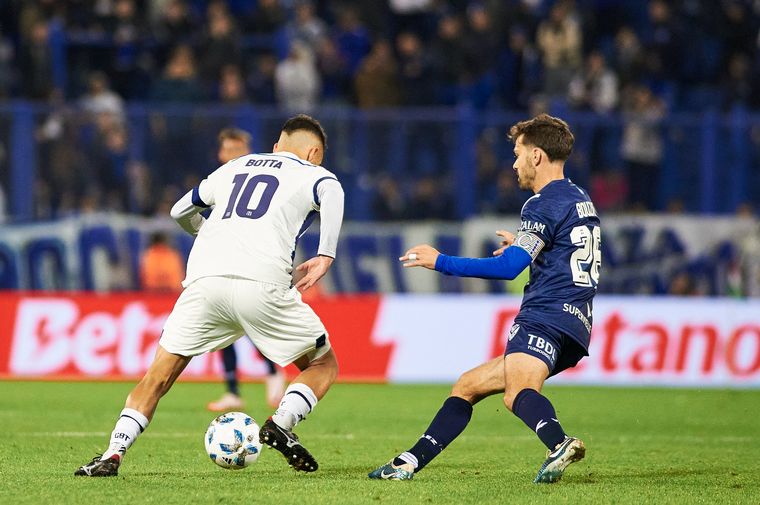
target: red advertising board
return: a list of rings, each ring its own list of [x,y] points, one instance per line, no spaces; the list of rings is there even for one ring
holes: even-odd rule
[[[601,298],[595,303],[591,353],[579,366],[551,380],[560,383],[742,387],[760,387],[760,302],[730,300],[620,297]],[[519,299],[484,295],[368,295],[324,298],[311,303],[327,327],[340,363],[341,381],[453,382],[462,372],[502,352],[510,326],[519,308]],[[133,293],[103,295],[88,293],[57,295],[0,293],[0,378],[113,379],[133,379],[140,376],[151,362],[165,319],[173,306],[176,296]],[[197,356],[183,374],[184,379],[219,380],[219,359],[214,355]],[[258,377],[266,370],[246,338],[238,342],[240,370],[244,376]]]

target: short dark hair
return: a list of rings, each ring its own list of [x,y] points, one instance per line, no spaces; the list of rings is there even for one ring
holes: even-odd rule
[[[239,128],[233,127],[223,128],[219,133],[218,140],[220,144],[225,140],[235,140],[244,142],[246,145],[250,145],[252,138],[251,134],[246,131]]]
[[[299,114],[287,120],[283,126],[281,131],[289,135],[294,132],[301,130],[309,132],[313,134],[319,138],[325,150],[327,149],[327,136],[322,126],[319,121],[305,114]]]
[[[518,122],[510,128],[508,135],[509,140],[516,143],[518,138],[523,135],[523,143],[540,148],[546,153],[550,161],[567,160],[571,154],[574,142],[574,137],[569,126],[564,120],[543,113],[529,120]]]

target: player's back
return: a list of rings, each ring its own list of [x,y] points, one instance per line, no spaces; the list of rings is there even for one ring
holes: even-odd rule
[[[233,276],[286,285],[290,285],[293,259],[297,240],[310,225],[319,209],[318,186],[324,180],[338,181],[331,172],[302,160],[291,153],[280,152],[247,155],[231,161],[218,169],[200,184],[194,197],[207,205],[213,205],[213,210],[199,232],[190,254],[185,285],[200,277],[213,276]]]
[[[532,320],[555,328],[569,335],[586,347],[589,342],[592,319],[593,301],[599,280],[601,261],[601,233],[600,220],[587,193],[568,179],[564,179],[551,182],[524,204],[520,231],[532,232],[544,240],[544,247],[531,265],[529,284],[526,288],[519,318]]]

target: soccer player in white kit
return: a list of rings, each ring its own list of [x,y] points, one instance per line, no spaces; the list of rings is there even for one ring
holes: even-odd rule
[[[260,440],[281,452],[296,470],[311,472],[317,469],[317,462],[292,432],[293,427],[310,413],[332,384],[338,372],[337,361],[324,326],[312,309],[301,300],[301,294],[325,275],[334,260],[343,213],[343,190],[335,175],[320,166],[326,145],[326,136],[319,122],[307,115],[298,115],[286,121],[272,153],[246,155],[231,161],[216,170],[179,200],[171,210],[172,217],[188,232],[197,236],[189,257],[184,288],[166,322],[153,363],[129,396],[112,433],[108,450],[74,472],[82,476],[115,476],[127,450],[147,427],[160,399],[171,387],[193,356],[225,347],[247,334],[265,356],[282,366],[293,363],[302,371],[288,387],[278,409],[261,427]],[[295,268],[303,277],[292,285],[293,260],[297,240],[306,230],[318,211],[321,216],[319,254]],[[214,207],[207,220],[198,214],[208,207]]]

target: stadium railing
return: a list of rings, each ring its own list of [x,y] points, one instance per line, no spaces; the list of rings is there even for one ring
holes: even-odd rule
[[[104,122],[87,114],[74,104],[43,105],[20,101],[0,103],[0,141],[6,154],[0,161],[2,185],[9,199],[7,213],[11,220],[27,220],[35,218],[35,182],[50,170],[51,162],[64,163],[50,152],[50,144],[57,142],[77,151],[77,162],[65,167],[71,174],[86,177],[95,151],[103,148],[100,129],[123,125],[127,137],[126,160],[144,163],[150,172],[154,189],[173,183],[182,189],[187,176],[202,177],[215,168],[216,136],[220,128],[232,125],[251,131],[256,151],[269,152],[289,111],[250,105],[163,105],[144,103],[126,105],[123,115]],[[503,137],[510,125],[526,116],[519,112],[476,112],[467,108],[449,108],[366,110],[350,108],[321,108],[311,112],[324,123],[330,140],[324,165],[336,173],[345,185],[347,197],[346,217],[351,220],[372,220],[377,184],[382,177],[391,177],[408,197],[420,179],[432,179],[438,196],[450,203],[451,210],[431,217],[446,220],[460,220],[483,212],[484,188],[497,183],[495,174],[483,175],[479,150],[485,149],[494,155],[500,170],[511,170],[513,148]],[[716,112],[672,114],[664,118],[658,128],[665,147],[652,188],[657,194],[655,211],[674,207],[689,213],[725,214],[735,212],[743,203],[760,201],[760,171],[754,170],[760,154],[760,115],[737,109],[723,115]],[[577,139],[574,153],[567,165],[568,175],[587,188],[595,177],[616,172],[626,175],[626,165],[619,151],[627,120],[621,115],[601,116],[587,112],[563,111],[562,115],[573,126]]]

